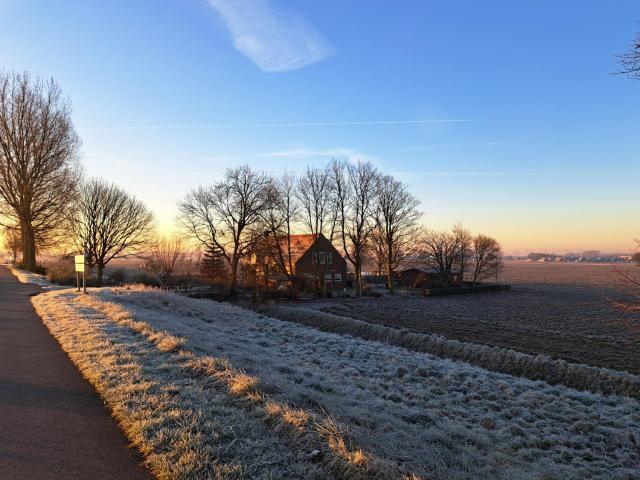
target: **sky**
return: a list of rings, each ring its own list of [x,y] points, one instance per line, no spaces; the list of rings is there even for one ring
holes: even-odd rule
[[[161,228],[169,232],[177,216],[176,202],[191,188],[216,182],[228,167],[245,164],[270,173],[293,172],[337,158],[370,160],[382,171],[398,176],[420,200],[426,227],[445,230],[457,222],[500,239],[506,252],[603,250],[629,251],[640,234],[640,133],[640,82],[616,75],[616,55],[628,48],[640,26],[640,4],[635,0],[600,1],[588,0],[477,1],[383,0],[316,1],[312,0],[138,0],[134,1],[0,0],[0,68],[54,78],[73,102],[73,122],[83,141],[82,161],[88,174],[112,180],[145,202],[156,213]]]

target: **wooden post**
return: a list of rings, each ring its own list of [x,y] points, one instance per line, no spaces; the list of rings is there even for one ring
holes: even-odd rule
[[[87,256],[87,252],[86,243],[84,243],[83,248],[83,268],[82,272],[83,276],[83,293],[85,294],[87,293],[86,288],[86,274]]]

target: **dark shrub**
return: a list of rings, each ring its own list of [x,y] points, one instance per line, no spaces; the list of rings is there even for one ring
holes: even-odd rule
[[[48,264],[46,271],[47,280],[57,284],[71,286],[76,285],[76,276],[74,262],[73,258],[68,256],[63,256]]]
[[[38,274],[42,275],[46,274],[46,268],[42,265],[38,264],[32,272]],[[27,270],[22,263],[18,263],[17,262],[16,267],[20,269]]]
[[[111,273],[108,278],[110,283],[116,285],[122,285],[124,282],[125,284],[126,276],[124,268],[119,268],[111,272]]]
[[[132,276],[130,283],[135,284],[141,284],[154,287],[160,287],[161,283],[159,279],[154,275],[144,272]]]

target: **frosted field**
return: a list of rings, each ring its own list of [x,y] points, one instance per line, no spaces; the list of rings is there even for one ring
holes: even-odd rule
[[[512,283],[512,291],[506,292],[426,298],[421,296],[408,297],[388,296],[381,298],[369,298],[335,299],[311,302],[304,307],[389,327],[406,329],[416,333],[441,335],[449,339],[511,349],[533,355],[541,354],[572,362],[640,374],[640,312],[622,312],[613,302],[628,299],[623,279],[616,270],[634,272],[640,279],[640,267],[629,265],[506,262],[500,281]]]
[[[84,337],[94,335],[110,357],[103,367],[109,374],[94,373],[92,379],[135,441],[155,465],[191,460],[198,467],[173,470],[169,478],[257,478],[254,472],[262,472],[262,478],[409,478],[468,479],[483,478],[526,479],[640,478],[640,409],[637,401],[622,397],[606,397],[490,372],[477,367],[378,343],[322,332],[227,305],[181,297],[165,292],[135,288],[92,290],[87,298],[68,291],[53,291],[33,298],[47,325],[76,363],[84,364],[91,380],[91,365],[104,353],[85,346]],[[262,445],[258,453],[273,449],[273,464],[263,463],[261,467],[224,445],[243,446],[243,435],[237,433],[241,421],[246,436]],[[149,391],[171,392],[169,407],[148,408],[127,390],[149,383]],[[225,392],[208,393],[209,376],[192,374],[203,364],[212,365],[210,372],[227,371]],[[228,414],[221,429],[235,431],[235,445],[209,425],[217,423],[220,410],[238,404],[248,415]],[[219,465],[225,461],[236,467],[225,476],[205,467],[212,462]],[[251,420],[272,446],[263,446],[245,424]],[[134,417],[155,427],[127,427],[127,418]],[[297,424],[298,434],[288,432],[282,423]],[[168,452],[180,444],[182,451],[175,459]],[[132,386],[130,379],[131,368],[140,376]],[[260,400],[251,397],[254,383]],[[241,379],[239,388],[229,378]],[[167,415],[176,417],[174,422],[167,422]]]

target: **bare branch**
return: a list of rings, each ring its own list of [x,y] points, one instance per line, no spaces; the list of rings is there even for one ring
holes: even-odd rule
[[[419,233],[418,221],[422,215],[418,209],[420,202],[408,190],[407,186],[389,175],[378,175],[375,190],[375,203],[373,215],[375,226],[370,238],[380,267],[385,271],[390,292],[394,291],[393,281],[394,273],[401,263],[415,251],[415,247]]]
[[[251,254],[257,243],[265,235],[259,229],[263,211],[268,207],[267,189],[269,185],[269,179],[264,173],[254,171],[247,165],[227,170],[224,179],[211,186],[198,188],[187,194],[183,200],[178,203],[180,214],[180,222],[186,233],[204,247],[205,251],[216,252],[226,258],[231,271],[230,295],[235,295],[239,265],[241,260]]]
[[[633,79],[640,80],[640,34],[638,34],[634,40],[632,45],[628,47],[627,51],[625,53],[618,55],[618,59],[619,69],[616,73],[621,75],[625,75]]]
[[[77,158],[80,142],[71,122],[71,108],[69,100],[63,97],[59,86],[53,81],[32,80],[28,73],[16,74],[0,72],[0,211],[10,223],[19,224],[22,240],[23,264],[26,269],[35,269],[36,247],[45,247],[53,244],[67,216],[67,207],[74,194],[80,174]]]
[[[97,266],[97,284],[101,285],[104,268],[113,259],[141,253],[151,245],[154,228],[154,219],[152,213],[139,201],[117,186],[100,179],[90,179],[83,184],[71,211],[70,226],[78,252],[85,246],[90,260],[90,267]]]

